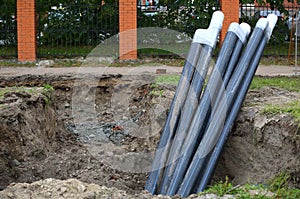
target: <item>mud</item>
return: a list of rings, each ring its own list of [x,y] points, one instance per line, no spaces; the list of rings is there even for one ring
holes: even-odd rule
[[[131,76],[109,75],[102,76],[44,75],[25,75],[13,77],[0,77],[0,89],[6,89],[13,86],[34,87],[38,92],[17,91],[7,92],[0,101],[0,185],[3,190],[10,184],[24,182],[29,183],[49,178],[64,180],[74,178],[86,183],[94,183],[100,186],[113,187],[118,190],[123,190],[130,194],[140,194],[144,187],[161,131],[175,90],[175,86],[165,85],[154,85],[154,76],[147,75]],[[274,88],[266,88],[261,90],[250,91],[230,136],[214,177],[215,182],[228,176],[235,184],[254,183],[262,183],[282,172],[287,172],[291,174],[290,186],[300,188],[300,134],[299,125],[289,114],[265,115],[261,114],[261,110],[266,103],[283,103],[299,99],[300,94]],[[48,84],[54,86],[54,91],[44,91],[43,85]]]

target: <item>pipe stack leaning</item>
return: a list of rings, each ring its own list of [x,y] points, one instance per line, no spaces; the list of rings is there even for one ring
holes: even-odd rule
[[[224,16],[221,11],[216,11],[213,15],[208,29],[198,29],[195,33],[186,61],[184,65],[181,77],[176,90],[154,159],[145,188],[152,194],[160,194],[172,196],[177,195],[185,197],[191,194],[203,191],[210,181],[215,169],[217,163],[232,127],[241,107],[257,68],[264,49],[272,33],[277,21],[277,16],[272,14],[258,20],[249,40],[250,26],[244,23],[240,24],[233,22],[230,26],[224,40],[217,59],[206,85],[203,89],[212,54],[217,42],[218,35],[222,27]]]

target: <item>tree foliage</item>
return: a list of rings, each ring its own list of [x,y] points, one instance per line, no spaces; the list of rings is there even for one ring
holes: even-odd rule
[[[41,45],[78,45],[89,46],[97,45],[108,37],[117,33],[118,31],[118,2],[115,0],[108,0],[103,3],[98,0],[80,0],[72,1],[68,0],[62,1],[43,0],[46,2],[38,1],[39,27],[39,40]]]
[[[216,1],[210,0],[176,0],[160,0],[154,9],[155,14],[152,16],[148,16],[144,14],[150,11],[139,11],[138,16],[138,27],[143,27],[156,26],[184,32],[190,35],[194,33],[197,28],[207,28],[209,24],[212,15],[215,10],[219,9],[219,5]]]

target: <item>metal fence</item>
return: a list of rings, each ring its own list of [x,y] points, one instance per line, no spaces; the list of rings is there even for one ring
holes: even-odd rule
[[[71,3],[58,5],[41,3],[41,1],[37,1],[37,52],[38,58],[85,56],[100,43],[114,35],[118,35],[119,29],[118,1],[111,1],[111,3],[102,3],[102,2],[91,4],[80,4],[75,1]],[[213,12],[219,9],[219,4],[203,5],[181,5],[179,4],[165,5],[155,0],[140,0],[137,5],[138,11],[138,28],[149,27],[158,27],[173,30],[179,32],[175,39],[182,37],[191,38],[194,32],[198,28],[207,28]],[[285,7],[285,11],[280,11],[275,8],[264,6],[255,6],[250,4],[240,5],[240,22],[248,22],[253,28],[260,17],[266,17],[270,12],[278,15],[279,19],[272,36],[264,52],[264,56],[270,56],[295,57],[295,43],[299,44],[300,42],[295,42],[295,26],[299,19],[299,7]],[[0,58],[16,58],[17,54],[16,9],[16,5],[15,1],[10,1],[10,4],[1,5],[0,20]],[[175,55],[169,51],[151,48],[145,49],[139,48],[138,52],[140,56],[151,55]],[[186,54],[188,49],[185,44],[181,49],[176,49],[182,54]],[[150,39],[152,42],[157,35],[152,35]],[[155,40],[161,43],[166,41]]]
[[[154,55],[165,56],[175,56],[178,52],[181,56],[185,56],[187,54],[192,37],[197,28],[207,28],[210,22],[211,17],[214,11],[219,10],[219,4],[217,3],[198,5],[192,3],[188,4],[181,2],[177,2],[171,5],[162,3],[155,0],[140,0],[137,5],[138,11],[137,18],[138,24],[138,28],[153,27],[159,27],[164,29],[168,29],[174,31],[174,40],[173,44],[167,43],[171,39],[165,39],[165,36],[156,33],[150,34],[148,39],[138,34],[138,56],[150,56]],[[149,48],[142,43],[153,43],[154,39],[156,43],[158,48],[152,48],[149,44]],[[171,51],[165,50],[161,50],[167,45],[173,45],[170,47]],[[189,40],[185,39],[189,36]],[[143,37],[143,41],[139,40]]]
[[[54,57],[86,56],[91,50],[111,36],[117,34],[119,29],[118,20],[118,5],[116,0],[111,3],[102,3],[102,2],[91,4],[80,4],[75,1],[73,3],[53,5],[54,4],[49,4],[37,3],[38,21],[37,39],[38,43],[38,50],[37,55],[39,58]]]
[[[264,51],[264,56],[278,56],[285,57],[294,56],[295,41],[293,24],[295,20],[298,20],[298,17],[295,18],[300,8],[296,7],[285,7],[283,11],[279,11],[278,9],[267,6],[256,6],[247,4],[245,5],[241,5],[239,14],[240,22],[245,22],[249,23],[253,28],[258,19],[262,17],[267,17],[268,14],[272,13],[278,15],[278,20],[271,37],[269,42]]]
[[[16,6],[15,2],[11,2],[10,4],[5,4],[1,5],[0,12],[0,58],[16,58],[17,56],[17,31],[16,26],[17,28],[16,21],[16,17],[15,19],[16,13]]]

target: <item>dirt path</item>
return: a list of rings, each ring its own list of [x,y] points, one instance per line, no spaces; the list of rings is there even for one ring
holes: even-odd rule
[[[127,74],[131,75],[146,74],[155,74],[157,69],[165,69],[168,74],[180,73],[183,67],[178,67],[162,65],[154,66],[122,67],[70,67],[54,68],[32,67],[0,67],[0,76],[17,76],[29,74],[36,75],[53,74],[57,75],[64,74],[94,74],[98,75],[105,74],[119,74],[123,75]],[[256,75],[269,76],[276,76],[280,75],[287,76],[295,75],[296,73],[294,66],[286,66],[270,65],[268,66],[260,65],[257,70]]]

